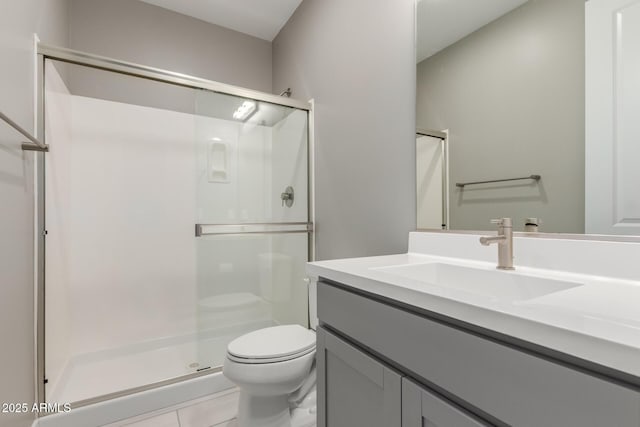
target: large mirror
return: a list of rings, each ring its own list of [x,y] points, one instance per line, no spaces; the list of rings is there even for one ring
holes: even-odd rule
[[[416,152],[418,229],[487,230],[491,218],[512,217],[517,231],[605,234],[640,234],[640,0],[441,0],[417,0],[417,111]]]

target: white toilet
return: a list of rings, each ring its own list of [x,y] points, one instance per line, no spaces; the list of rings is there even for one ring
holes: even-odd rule
[[[286,325],[270,327],[254,331],[237,338],[228,345],[223,368],[223,374],[240,388],[238,415],[238,427],[312,427],[316,426],[315,364],[316,344],[315,329],[317,325],[316,312],[316,284],[312,280],[309,286],[309,305],[311,329],[307,329],[299,325]]]

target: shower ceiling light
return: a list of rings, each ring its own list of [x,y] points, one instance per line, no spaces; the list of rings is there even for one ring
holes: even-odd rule
[[[242,105],[233,113],[233,118],[239,120],[245,120],[251,116],[255,112],[256,108],[256,103],[251,101],[244,101]]]

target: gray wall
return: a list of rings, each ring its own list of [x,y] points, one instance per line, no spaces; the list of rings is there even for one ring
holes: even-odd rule
[[[415,228],[415,166],[414,162],[415,94],[414,0],[305,0],[275,39],[273,45],[273,88],[291,87],[295,98],[304,99],[315,98],[317,258],[321,259],[406,252],[408,232]]]
[[[79,50],[231,84],[271,93],[272,88],[271,42],[218,26],[145,3],[131,0],[70,0],[70,47]],[[85,80],[73,75],[72,91],[88,93],[95,82],[95,76]]]
[[[524,217],[541,217],[544,223],[541,231],[582,233],[584,229],[584,0],[531,0],[526,4],[419,64],[417,82],[417,126],[423,128],[450,129],[451,223],[454,229],[490,229],[489,218],[513,217],[518,229],[522,229]],[[530,175],[539,173],[543,178],[538,186],[528,181],[507,184],[470,187],[462,191],[455,187],[455,182]]]
[[[0,306],[0,402],[33,402],[34,398],[33,279],[33,153],[23,153],[19,146],[21,139],[2,122],[0,126],[0,193],[2,200],[0,211]],[[6,1],[0,2],[0,55],[2,62],[0,69],[0,109],[28,130],[33,131],[34,112],[33,101],[34,92],[33,61],[33,33],[37,32],[42,40],[60,45],[67,44],[66,0],[22,0],[17,2]],[[29,426],[34,414],[11,415],[0,413],[0,427]]]

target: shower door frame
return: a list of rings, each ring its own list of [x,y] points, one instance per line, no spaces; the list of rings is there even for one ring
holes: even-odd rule
[[[44,75],[46,59],[53,60],[145,79],[195,89],[201,89],[216,93],[224,94],[297,109],[307,112],[307,228],[303,231],[295,231],[308,234],[308,261],[315,261],[314,164],[313,100],[306,102],[179,73],[70,49],[38,43],[36,56],[36,84],[37,120],[38,133],[45,144],[45,80]],[[46,402],[45,385],[47,381],[45,369],[45,268],[46,235],[45,212],[45,153],[37,151],[35,173],[35,202],[34,239],[36,259],[35,266],[35,319],[36,375],[35,380],[37,404]],[[95,397],[72,403],[72,407],[76,408],[204,376],[221,372],[222,366],[184,375],[166,380]],[[259,234],[273,234],[269,230]]]

